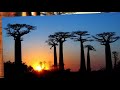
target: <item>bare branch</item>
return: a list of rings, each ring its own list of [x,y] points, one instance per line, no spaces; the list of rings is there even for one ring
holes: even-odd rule
[[[118,40],[119,38],[120,40],[120,37],[118,36],[116,37],[112,37],[110,41],[108,42],[111,43],[112,43]]]
[[[85,48],[89,48],[87,49],[95,51],[97,50],[91,45],[85,45]]]
[[[113,37],[115,36],[115,32],[102,32],[104,33],[96,34],[96,36],[91,36],[95,39],[97,39],[95,40],[101,43],[101,45],[105,45],[107,43],[112,43],[118,40],[119,38],[120,40],[120,37],[119,36]]]
[[[82,43],[87,41],[91,41],[93,40],[89,40],[87,39],[91,37],[83,38],[82,37],[82,36],[86,36],[90,34],[86,34],[89,32],[85,31],[75,31],[71,33],[71,38],[69,39],[73,39],[75,41],[81,41]]]
[[[55,34],[54,35],[57,42],[65,42],[67,37],[68,38],[71,36],[69,32],[55,32]]]
[[[49,35],[48,38],[50,38],[46,41],[44,42],[49,43],[47,44],[51,46],[50,50],[53,46],[57,46],[58,44],[57,45],[58,41],[57,43],[56,39],[54,35]]]
[[[7,31],[7,35],[10,36],[14,37],[14,39],[18,37],[20,37],[30,32],[30,30],[35,30],[36,28],[37,27],[25,24],[7,24],[7,28],[3,28]],[[26,30],[23,30],[23,28],[26,28]]]

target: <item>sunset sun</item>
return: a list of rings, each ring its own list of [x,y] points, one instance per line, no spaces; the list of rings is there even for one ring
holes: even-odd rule
[[[35,69],[37,71],[41,71],[43,69],[39,66],[36,66]]]

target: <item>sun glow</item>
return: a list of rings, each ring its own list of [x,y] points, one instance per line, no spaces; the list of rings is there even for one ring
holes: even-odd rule
[[[46,64],[47,65],[41,64],[43,65],[35,64],[33,66],[34,70],[39,71],[45,70],[49,70],[50,69],[48,65]]]
[[[34,69],[37,71],[41,71],[42,69],[42,67],[40,66],[36,66]]]

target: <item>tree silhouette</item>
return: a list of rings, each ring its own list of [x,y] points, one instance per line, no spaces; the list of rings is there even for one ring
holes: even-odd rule
[[[113,51],[112,54],[113,54],[114,62],[114,69],[116,69],[118,58],[118,52],[117,51]]]
[[[101,45],[105,45],[105,50],[106,64],[106,71],[108,71],[108,72],[112,70],[112,65],[111,52],[110,43],[112,43],[116,41],[120,38],[119,36],[114,36],[116,35],[115,32],[102,32],[104,33],[96,34],[97,35],[92,37],[97,41],[100,42]]]
[[[90,45],[85,45],[85,48],[88,48],[87,55],[87,71],[90,72],[91,71],[90,58],[90,50],[96,51],[94,47]]]
[[[45,69],[46,68],[45,64],[46,66],[46,62],[45,61],[43,62],[44,66],[43,68]]]
[[[55,32],[54,37],[59,44],[59,68],[60,70],[64,70],[64,66],[63,53],[63,43],[67,40],[65,39],[70,37],[70,33],[68,32]]]
[[[40,60],[40,64],[39,62],[41,68],[42,68],[42,64],[43,64]]]
[[[54,35],[49,35],[48,37],[49,39],[45,42],[49,44],[47,45],[50,45],[51,47],[50,50],[53,46],[54,48],[54,67],[56,70],[57,66],[57,55],[56,46],[58,45],[56,40],[55,39]]]
[[[86,36],[90,34],[86,34],[89,32],[85,31],[75,31],[71,33],[71,39],[73,39],[75,41],[80,41],[81,45],[80,43],[81,51],[81,56],[80,54],[81,58],[80,69],[81,72],[85,72],[86,70],[85,61],[84,50],[83,43],[87,41],[91,41],[93,40],[89,40],[87,39],[91,37],[83,38],[83,36]]]
[[[25,24],[7,24],[7,28],[3,28],[7,31],[7,35],[10,36],[12,36],[14,38],[15,42],[15,64],[21,64],[22,63],[21,56],[21,41],[23,41],[23,40],[22,36],[29,33],[30,32],[32,31],[30,30],[35,30],[35,26],[33,26]]]
[[[17,75],[16,71],[17,73],[16,68],[17,68],[14,62],[8,61],[6,62],[4,62],[4,64],[5,76],[4,77],[8,79],[16,79],[14,78],[18,79],[20,76],[23,80],[24,77],[26,78],[28,78],[24,76],[26,76],[30,75],[31,72],[32,74],[34,70],[32,66],[27,66],[27,64],[25,63],[21,63],[21,68],[22,72],[18,74],[22,75],[21,76]],[[18,76],[19,76],[19,77],[18,78]]]

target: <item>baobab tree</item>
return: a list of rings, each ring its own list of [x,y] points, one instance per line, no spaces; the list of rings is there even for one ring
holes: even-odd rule
[[[49,44],[48,45],[52,46],[51,47],[50,50],[53,46],[54,48],[54,69],[58,68],[57,67],[57,55],[56,46],[58,45],[54,35],[49,35],[48,37],[49,39],[45,42]]]
[[[94,47],[91,45],[85,45],[85,48],[87,48],[87,71],[90,72],[91,70],[91,66],[90,63],[91,65],[90,60],[90,50],[96,51]]]
[[[8,27],[4,28],[7,32],[8,37],[9,36],[12,36],[14,38],[15,44],[15,64],[21,64],[22,62],[22,60],[21,57],[22,59],[21,54],[21,41],[23,41],[23,40],[22,36],[29,33],[30,32],[32,31],[30,30],[35,30],[35,26],[33,26],[25,24],[7,24],[7,26]]]
[[[112,43],[116,41],[120,38],[119,36],[114,36],[116,35],[115,32],[102,32],[104,33],[96,34],[97,35],[92,37],[97,41],[101,43],[100,44],[105,46],[105,51],[106,65],[106,71],[108,71],[108,72],[112,70],[112,65],[111,52],[110,43]]]
[[[83,43],[87,41],[93,41],[87,38],[91,38],[89,37],[83,38],[83,36],[85,36],[89,35],[87,31],[75,31],[71,33],[71,39],[73,39],[75,41],[79,41],[80,43],[81,51],[81,55],[79,56],[81,56],[80,69],[81,72],[85,72],[86,71],[85,60],[84,50]]]
[[[113,54],[114,62],[114,69],[116,69],[118,58],[118,52],[117,51],[113,51],[112,54]]]
[[[69,38],[71,36],[69,32],[55,32],[54,37],[59,44],[59,70],[64,70],[64,66],[63,53],[63,44],[66,40],[66,38]]]

